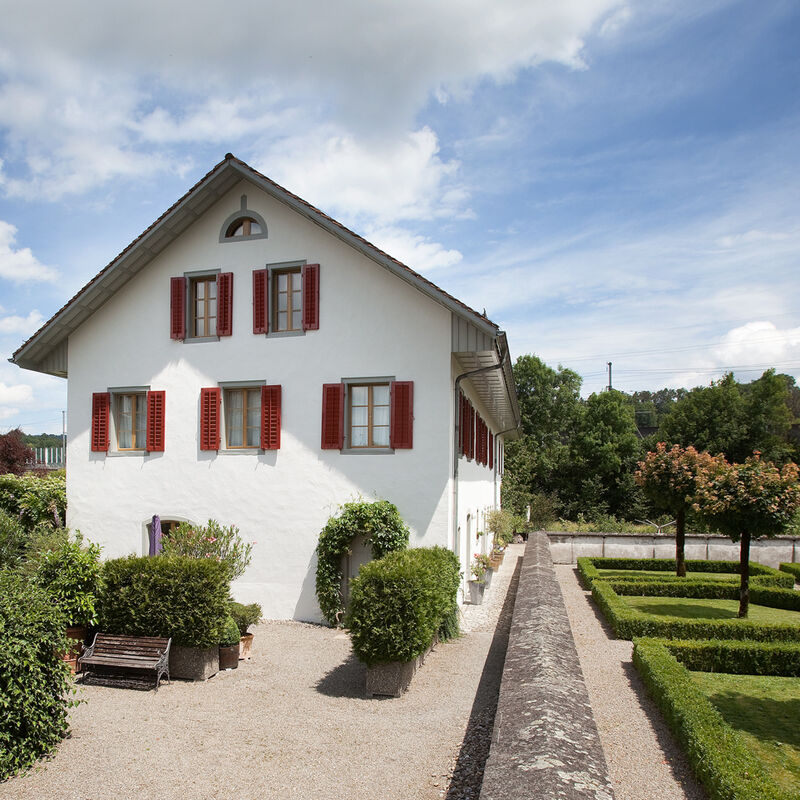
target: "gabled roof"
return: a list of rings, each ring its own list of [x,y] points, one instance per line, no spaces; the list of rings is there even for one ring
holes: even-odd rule
[[[243,179],[253,184],[411,285],[449,310],[474,333],[474,339],[489,343],[499,356],[498,335],[503,334],[493,322],[446,292],[406,265],[397,260],[315,207],[260,173],[229,153],[93,278],[14,353],[10,361],[24,368],[65,377],[67,373],[66,344],[68,337],[114,294],[180,235],[209,208]],[[513,415],[518,421],[518,410],[509,408]]]

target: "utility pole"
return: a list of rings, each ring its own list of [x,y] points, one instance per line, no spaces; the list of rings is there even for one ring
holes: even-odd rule
[[[607,362],[608,372],[608,386],[607,388],[610,392],[612,389],[612,362],[608,361],[610,362]]]

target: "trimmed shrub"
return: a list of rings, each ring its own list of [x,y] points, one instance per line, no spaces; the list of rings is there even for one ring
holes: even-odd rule
[[[659,640],[688,670],[734,674],[767,675],[791,677],[800,677],[800,642],[758,642],[743,640]]]
[[[230,647],[238,644],[241,638],[238,625],[232,616],[228,615],[223,624],[219,644],[222,647]]]
[[[71,686],[69,670],[58,654],[67,648],[64,616],[44,590],[31,585],[20,576],[7,571],[0,571],[0,710],[0,782],[31,765],[35,760],[51,751],[68,732],[67,709],[76,703],[68,699]]]
[[[674,616],[648,614],[628,606],[617,592],[629,594],[630,584],[621,583],[614,587],[610,582],[599,580],[592,585],[592,596],[618,637],[624,639],[631,639],[636,636],[661,637],[680,639],[748,639],[760,641],[800,641],[800,625],[759,623],[740,619],[688,619]],[[796,608],[790,604],[800,603],[800,595],[792,590],[774,589],[751,589],[751,596],[754,603],[775,607]],[[721,597],[713,593],[723,590],[733,591],[732,598],[738,597],[738,586],[718,585],[709,583],[705,585],[711,594],[697,593],[697,597]],[[651,589],[659,584],[641,584]],[[778,607],[777,602],[786,603]]]
[[[633,662],[649,691],[685,752],[695,772],[713,800],[789,800],[789,795],[780,789],[758,760],[750,751],[743,737],[725,722],[702,691],[692,680],[688,670],[675,657],[664,643],[648,639],[637,639],[634,645]]]
[[[246,605],[235,601],[230,601],[228,608],[229,613],[236,623],[240,632],[240,636],[246,635],[250,626],[258,623],[262,616],[262,608],[258,603],[254,603]]]
[[[417,548],[396,552],[362,566],[358,576],[351,582],[351,599],[345,624],[349,628],[354,651],[358,658],[369,666],[384,662],[409,661],[423,654],[432,644],[435,636],[444,629],[445,634],[453,635],[453,616],[459,583],[459,564],[456,556],[448,549],[434,548]]]
[[[342,557],[350,551],[352,540],[359,535],[365,536],[372,552],[373,559],[379,559],[391,552],[405,550],[409,540],[409,530],[402,520],[396,506],[387,500],[372,502],[350,502],[343,505],[338,516],[331,517],[320,535],[317,547],[316,592],[321,612],[330,625],[338,625],[344,613],[343,599],[341,594],[342,570]]]
[[[800,563],[780,563],[780,570],[787,573],[793,577],[793,580],[800,582]]]
[[[117,634],[171,637],[176,645],[203,648],[216,646],[220,640],[223,625],[228,614],[229,572],[224,564],[215,560],[178,556],[137,557],[129,556],[104,562],[102,574],[102,587],[99,600],[100,624],[104,631]]]

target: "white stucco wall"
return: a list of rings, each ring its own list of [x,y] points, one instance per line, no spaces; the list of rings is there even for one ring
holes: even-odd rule
[[[256,542],[251,567],[234,588],[239,600],[260,602],[268,618],[320,619],[314,591],[315,549],[319,532],[339,504],[357,497],[391,499],[411,528],[411,545],[452,545],[449,520],[452,433],[451,330],[450,312],[245,181],[217,203],[69,338],[68,525],[103,545],[105,558],[146,551],[144,527],[152,515],[203,522],[210,518],[237,525],[245,538]],[[322,385],[347,377],[383,377],[414,381],[414,448],[385,455],[345,454],[320,448]],[[281,450],[264,452],[207,452],[198,450],[200,387],[218,386],[218,382],[260,380],[283,386]],[[320,264],[320,330],[293,337],[268,337],[252,334],[252,269],[296,259]],[[163,454],[90,453],[91,394],[126,385],[166,390],[166,445]],[[233,335],[214,342],[178,342],[169,338],[169,278],[205,268],[234,272]],[[224,220],[239,208],[243,192],[248,206],[266,218],[268,239],[222,243],[217,240]],[[472,464],[464,469],[464,509],[487,504],[486,491],[473,489]]]

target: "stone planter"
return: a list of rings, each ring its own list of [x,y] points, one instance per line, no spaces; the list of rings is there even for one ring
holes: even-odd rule
[[[251,652],[254,634],[247,633],[241,637],[239,655],[239,660],[244,660],[249,661],[251,657]]]
[[[196,681],[205,680],[219,672],[219,647],[203,648],[193,648],[178,646],[173,643],[170,648],[170,656],[169,660],[170,678],[175,678]]]
[[[240,650],[239,642],[231,646],[219,646],[219,670],[237,669],[239,660]]]
[[[494,568],[490,567],[491,568],[487,568],[484,577],[485,587],[488,591],[491,585],[494,573]]]
[[[470,603],[474,605],[478,605],[482,604],[486,586],[485,582],[470,580],[469,583],[469,587]]]
[[[366,698],[381,697],[399,697],[407,690],[416,671],[424,662],[426,657],[438,642],[438,635],[424,653],[415,659],[407,662],[387,662],[366,668]]]

